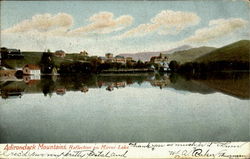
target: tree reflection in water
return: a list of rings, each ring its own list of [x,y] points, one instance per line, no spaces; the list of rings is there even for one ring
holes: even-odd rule
[[[140,85],[143,83],[149,83],[153,87],[159,87],[160,89],[169,88],[173,88],[177,90],[189,91],[190,92],[195,92],[203,94],[208,94],[212,93],[219,92],[233,96],[243,99],[250,99],[250,94],[249,89],[250,87],[249,72],[216,72],[214,73],[192,74],[193,75],[187,74],[183,75],[175,74],[157,74],[152,73],[132,74],[112,74],[90,75],[51,76],[41,76],[40,80],[31,80],[30,78],[24,77],[24,80],[18,81],[1,82],[0,85],[1,94],[2,98],[9,98],[15,96],[21,97],[24,92],[24,94],[31,93],[40,93],[42,92],[45,96],[49,95],[51,97],[55,93],[58,95],[64,95],[68,91],[79,91],[85,93],[89,92],[90,89],[106,88],[105,90],[109,91],[113,91],[119,88],[124,88],[128,86],[136,84]]]

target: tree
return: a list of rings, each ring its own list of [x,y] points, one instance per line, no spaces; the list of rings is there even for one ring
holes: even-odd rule
[[[52,94],[55,88],[55,83],[52,78],[52,76],[42,76],[41,81],[41,85],[42,91],[44,95],[45,96],[50,95],[48,96],[52,96]]]
[[[0,50],[1,57],[0,55],[0,57],[3,59],[7,59],[8,57],[8,49],[4,47],[3,46]]]
[[[79,62],[65,63],[66,62],[60,64],[60,68],[58,72],[61,74],[69,74],[80,73],[87,74],[92,72],[92,65],[90,63],[86,62]]]
[[[53,61],[52,55],[53,57],[52,53],[46,52],[45,51],[42,55],[40,63],[41,67],[41,72],[47,74],[48,74],[52,73],[53,69],[55,66],[54,59]]]
[[[126,61],[126,67],[129,68],[133,68],[133,63],[130,61]]]
[[[138,60],[135,66],[137,68],[145,68],[145,64],[142,62],[144,61]]]
[[[178,70],[179,66],[178,62],[174,60],[169,63],[169,67],[171,71],[176,72]]]

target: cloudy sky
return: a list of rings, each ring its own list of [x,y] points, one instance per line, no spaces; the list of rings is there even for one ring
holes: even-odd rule
[[[31,50],[42,51],[49,49],[53,51],[61,49],[67,52],[79,52],[84,49],[93,55],[102,55],[107,52],[111,52],[115,54],[140,52],[149,51],[162,51],[184,45],[190,45],[194,47],[203,46],[212,46],[219,47],[240,40],[250,38],[250,3],[246,0],[191,0],[183,1],[178,1],[86,1],[5,1],[1,1],[1,47],[18,48],[22,50],[31,51]]]

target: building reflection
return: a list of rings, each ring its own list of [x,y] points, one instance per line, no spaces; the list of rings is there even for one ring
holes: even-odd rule
[[[160,77],[160,75],[153,77],[150,81],[151,85],[155,87],[159,87],[161,89],[168,86],[171,82],[169,77],[168,74],[164,74],[162,75]]]
[[[90,90],[89,89],[87,86],[82,87],[80,90],[82,91],[80,92],[86,93]]]
[[[77,76],[40,76],[39,78],[32,76],[23,76],[22,80],[16,81],[11,81],[5,82],[3,81],[0,83],[1,97],[5,99],[15,96],[21,98],[25,94],[43,93],[45,97],[46,96],[51,96],[54,94],[62,96],[66,94],[67,91],[77,91],[81,92],[85,94],[89,92],[90,89],[95,89],[104,88],[108,91],[115,91],[113,90],[124,88],[135,83],[152,82],[154,74],[140,74],[136,75],[134,74],[126,76],[122,75],[109,75]]]
[[[57,95],[64,95],[66,93],[66,89],[64,88],[57,88],[55,91]]]
[[[5,99],[21,98],[23,95],[28,94],[42,93],[46,96],[58,95],[62,96],[71,91],[78,91],[86,94],[92,89],[102,89],[109,92],[115,91],[119,89],[122,89],[131,85],[136,84],[149,83],[152,87],[156,87],[160,89],[169,88],[173,88],[177,90],[182,90],[190,92],[195,92],[203,94],[208,94],[213,93],[217,91],[243,99],[250,99],[250,93],[249,89],[250,85],[249,77],[250,77],[249,73],[238,73],[228,74],[230,73],[208,75],[199,77],[183,77],[179,75],[171,74],[172,75],[164,74],[152,74],[130,74],[126,75],[122,74],[111,75],[105,74],[101,75],[81,76],[78,75],[74,76],[41,76],[39,77],[25,76],[21,79],[16,80],[12,81],[10,79],[6,80],[0,81],[0,96]]]
[[[1,94],[0,95],[3,99],[7,99],[7,98],[11,99],[16,98],[21,98],[24,92],[25,91],[19,88],[7,88],[9,89],[1,90]]]

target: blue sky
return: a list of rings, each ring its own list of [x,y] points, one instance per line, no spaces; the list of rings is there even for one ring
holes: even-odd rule
[[[15,1],[1,1],[1,46],[16,48],[23,50],[32,50],[43,51],[47,49],[54,51],[59,49],[63,49],[67,52],[78,52],[85,50],[94,55],[101,55],[107,52],[120,53],[130,53],[148,51],[163,51],[183,45],[190,45],[194,47],[205,46],[203,45],[219,47],[243,39],[249,39],[249,33],[250,7],[249,2],[242,0],[206,0],[202,1],[196,0],[189,0],[187,1]]]

